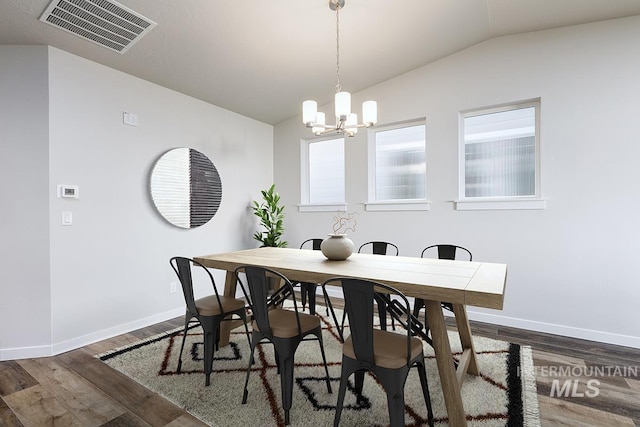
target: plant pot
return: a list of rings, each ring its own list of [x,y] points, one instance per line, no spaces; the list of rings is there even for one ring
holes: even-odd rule
[[[329,234],[327,238],[322,241],[321,246],[321,251],[325,257],[331,260],[345,260],[353,253],[354,245],[352,241],[348,238],[346,234]]]

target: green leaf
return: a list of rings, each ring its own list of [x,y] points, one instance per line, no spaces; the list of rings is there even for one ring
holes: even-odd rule
[[[255,240],[262,242],[263,246],[282,247],[286,247],[287,243],[280,240],[284,232],[283,219],[284,221],[284,206],[279,205],[281,198],[279,194],[275,191],[275,184],[272,184],[268,190],[260,190],[263,198],[262,204],[257,201],[252,201],[252,208],[255,215],[260,218],[260,225],[267,231],[261,232],[256,232],[253,236]]]

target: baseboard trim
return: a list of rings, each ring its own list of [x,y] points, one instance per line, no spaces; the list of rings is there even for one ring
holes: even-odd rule
[[[28,347],[0,349],[0,361],[15,360],[30,358],[49,357],[82,347],[87,345],[135,330],[178,317],[184,314],[184,308],[178,308],[75,338],[50,345],[34,346]],[[473,311],[468,309],[468,316],[470,320],[534,331],[570,337],[592,341],[640,349],[640,337],[611,333],[548,323]],[[342,298],[342,292],[338,289],[327,288],[327,292],[331,297]]]
[[[123,334],[184,315],[184,307],[171,310],[98,331],[85,335],[49,345],[18,348],[0,349],[0,361],[14,360],[30,358],[49,357],[80,348],[87,345]]]
[[[534,331],[598,342],[640,349],[640,337],[636,337],[625,335],[568,326],[536,321],[497,315],[483,312],[476,312],[467,308],[468,318],[476,321]]]
[[[33,358],[46,357],[51,356],[51,345],[45,345],[41,346],[24,347],[14,348],[0,349],[0,361],[18,360],[20,359]]]
[[[109,328],[79,337],[53,344],[52,347],[52,355],[56,355],[62,353],[123,334],[158,323],[183,315],[185,308],[178,308],[168,311]]]
[[[636,337],[625,335],[561,325],[504,316],[489,313],[473,311],[473,307],[467,307],[468,318],[475,321],[539,332],[570,337],[580,339],[640,349],[640,337]],[[343,297],[341,289],[337,288],[327,288],[327,292],[330,297],[342,299]],[[450,312],[444,310],[445,316],[453,316]],[[321,289],[317,293],[321,294]]]

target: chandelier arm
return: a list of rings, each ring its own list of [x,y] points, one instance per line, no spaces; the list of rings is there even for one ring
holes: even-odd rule
[[[335,130],[337,126],[324,124],[312,123],[308,123],[307,122],[306,127],[311,128],[322,128],[328,130]]]

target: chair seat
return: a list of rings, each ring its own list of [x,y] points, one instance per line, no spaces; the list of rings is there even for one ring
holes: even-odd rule
[[[406,351],[407,345],[407,338],[406,333],[402,334],[374,329],[373,332],[373,348],[375,361],[375,365],[381,367],[391,369],[397,369],[406,365],[407,361]],[[419,338],[411,337],[411,360],[418,356],[423,350],[422,342]],[[343,345],[343,354],[352,359],[357,360],[354,350],[351,335],[345,341]]]
[[[290,338],[298,335],[298,330],[296,318],[296,312],[284,309],[275,309],[270,311],[269,312],[269,321],[273,336],[280,338]],[[302,334],[303,334],[320,326],[320,319],[315,316],[302,313],[298,313]],[[255,320],[251,323],[254,330],[259,330],[257,323]]]
[[[223,310],[226,313],[232,312],[240,309],[245,306],[245,302],[241,300],[234,298],[220,295],[219,297],[222,305],[222,311],[219,306],[215,295],[205,297],[201,298],[195,301],[196,307],[200,315],[207,316],[213,316],[222,314]]]

